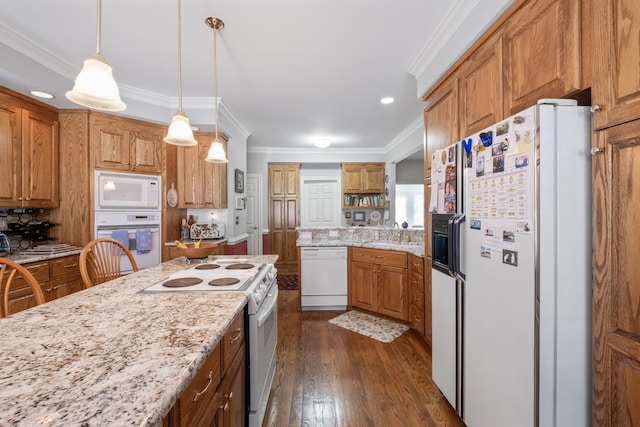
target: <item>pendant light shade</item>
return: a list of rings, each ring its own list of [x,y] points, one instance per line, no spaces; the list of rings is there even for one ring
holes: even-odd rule
[[[126,105],[120,98],[119,91],[112,74],[112,68],[101,54],[101,0],[97,0],[97,5],[98,9],[97,16],[97,48],[96,53],[86,60],[85,59],[83,68],[76,78],[73,89],[70,91],[66,92],[66,97],[73,102],[82,106],[98,110],[109,111],[122,111],[126,109]]]
[[[213,29],[214,35],[214,77],[215,97],[214,101],[215,121],[215,136],[206,158],[205,161],[213,163],[226,163],[228,162],[221,139],[218,133],[218,101],[219,103],[218,92],[217,65],[217,30],[224,28],[224,22],[218,18],[212,17],[208,17],[205,21],[206,24]]]
[[[191,126],[188,118],[182,109],[182,81],[181,46],[181,0],[178,0],[178,69],[179,91],[179,108],[173,117],[166,136],[163,141],[170,144],[181,146],[193,146],[197,145],[197,141],[195,140]]]
[[[188,118],[182,111],[178,111],[173,117],[166,136],[163,140],[168,143],[180,146],[193,146],[197,145],[197,141],[195,140],[191,126]]]

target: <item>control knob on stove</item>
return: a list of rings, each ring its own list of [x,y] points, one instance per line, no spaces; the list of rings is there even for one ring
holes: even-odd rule
[[[254,292],[254,296],[256,303],[258,303],[259,304],[263,298],[264,293],[262,290],[258,289],[257,288]]]

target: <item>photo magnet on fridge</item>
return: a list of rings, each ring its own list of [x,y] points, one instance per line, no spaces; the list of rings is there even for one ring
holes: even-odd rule
[[[503,250],[503,263],[508,264],[513,266],[517,266],[518,264],[518,252],[510,250],[504,249]]]
[[[470,227],[471,229],[480,230],[481,228],[481,220],[476,219],[472,219],[471,221],[470,219]]]

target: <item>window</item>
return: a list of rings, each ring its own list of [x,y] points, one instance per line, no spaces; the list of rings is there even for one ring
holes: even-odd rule
[[[408,185],[396,184],[395,211],[395,220],[400,224],[405,221],[409,224],[409,228],[422,228],[424,225],[424,196],[423,185],[416,184]]]

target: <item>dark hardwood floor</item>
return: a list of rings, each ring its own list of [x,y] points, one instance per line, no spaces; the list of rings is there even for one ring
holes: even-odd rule
[[[277,427],[294,426],[464,426],[431,379],[431,367],[430,350],[422,338],[411,329],[391,343],[385,344],[329,323],[340,312],[299,312],[298,307],[298,291],[279,291],[277,367],[263,426]]]

